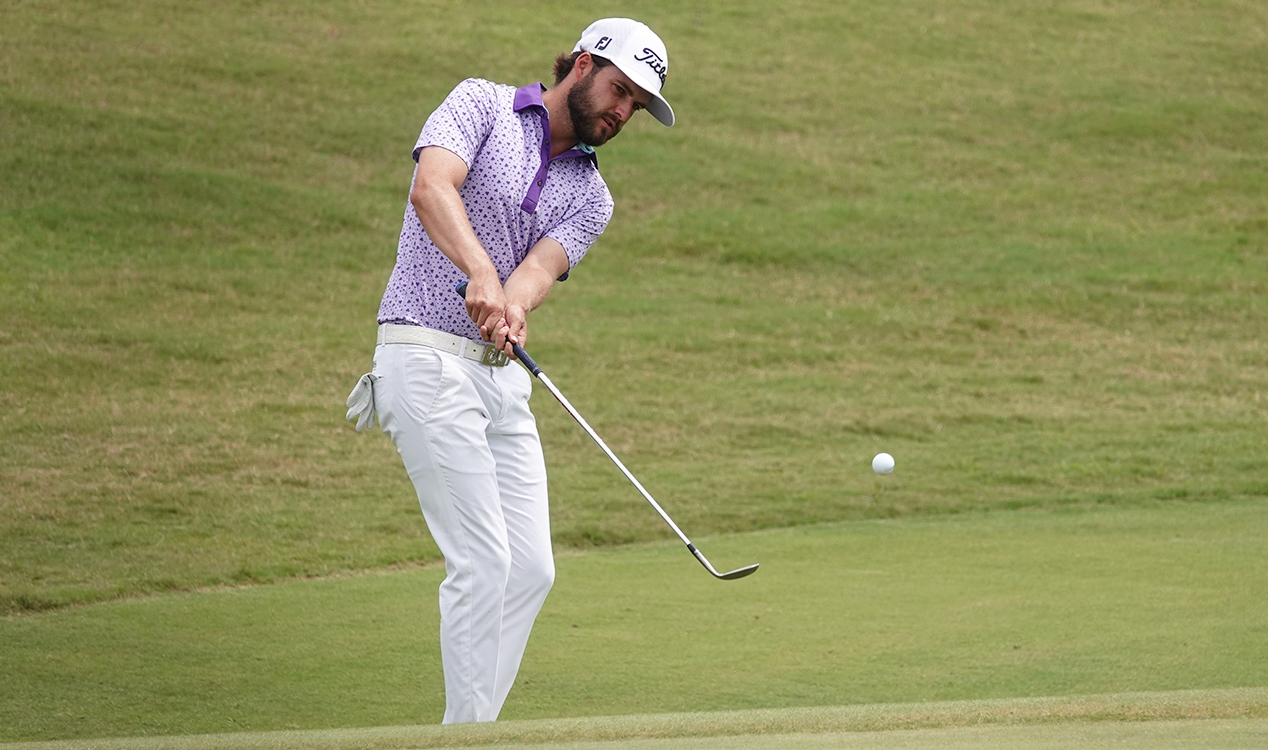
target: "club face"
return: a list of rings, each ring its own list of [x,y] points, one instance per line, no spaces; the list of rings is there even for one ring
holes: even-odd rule
[[[725,573],[718,573],[717,571],[699,550],[693,544],[688,543],[688,548],[709,573],[719,579],[726,580],[732,580],[745,577],[751,574],[757,570],[760,564],[755,564],[738,569]]]
[[[755,572],[759,568],[760,564],[755,564],[721,574],[717,574],[717,577],[724,580],[733,580],[745,577]]]

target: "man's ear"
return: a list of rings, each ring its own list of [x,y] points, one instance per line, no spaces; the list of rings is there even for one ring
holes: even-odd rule
[[[586,77],[594,66],[594,62],[591,54],[587,52],[583,52],[574,63],[573,71],[578,81]]]

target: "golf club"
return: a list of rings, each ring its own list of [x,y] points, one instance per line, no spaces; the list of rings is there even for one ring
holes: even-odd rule
[[[675,533],[700,563],[715,577],[724,580],[733,580],[747,576],[755,572],[761,564],[754,564],[724,573],[719,573],[680,529],[672,519],[626,467],[555,386],[535,362],[519,344],[511,342],[516,357],[552,394],[620,470]],[[465,299],[467,283],[463,282],[456,287],[456,292]]]

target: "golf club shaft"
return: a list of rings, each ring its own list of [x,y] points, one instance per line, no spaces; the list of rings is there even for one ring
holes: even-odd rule
[[[551,381],[521,345],[512,341],[512,350],[515,356],[551,393],[556,399],[602,450],[686,546],[696,559],[715,577],[728,580],[747,576],[756,570],[757,564],[725,573],[719,573],[629,470]],[[465,299],[467,283],[463,282],[456,287],[456,292]]]
[[[695,547],[688,538],[665,511],[570,403],[567,399],[553,384],[548,377],[533,363],[529,368],[566,410],[595,442],[675,533],[695,554]],[[518,344],[512,343],[516,356],[527,365],[532,361]]]
[[[689,539],[657,502],[557,388],[520,344],[511,342],[515,356],[539,381],[543,383],[555,398],[595,442],[683,542],[699,557],[699,554]],[[455,291],[465,299],[466,282],[458,285]]]
[[[739,570],[724,574],[717,571],[659,504],[564,396],[535,362],[519,344],[512,342],[514,354],[547,389],[601,449],[679,538],[698,561],[714,576],[720,578],[733,578],[742,577],[752,572],[756,566],[752,566],[747,570]]]

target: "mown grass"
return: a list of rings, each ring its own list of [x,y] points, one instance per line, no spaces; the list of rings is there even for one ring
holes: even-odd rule
[[[610,231],[535,319],[532,353],[689,533],[708,534],[863,518],[1016,507],[1138,503],[1159,497],[1206,502],[1265,495],[1268,243],[1266,10],[1257,3],[938,3],[734,3],[708,10],[661,2],[591,6],[416,3],[204,4],[154,0],[141,3],[17,2],[0,9],[0,593],[6,611],[32,611],[121,595],[419,563],[436,559],[397,456],[381,435],[354,435],[342,419],[342,398],[369,361],[377,300],[390,269],[411,165],[407,155],[424,117],[457,80],[473,75],[519,84],[538,79],[592,17],[613,11],[646,19],[667,38],[675,64],[667,90],[682,122],[672,130],[637,122],[601,155],[619,209]],[[547,398],[536,406],[551,462],[555,540],[565,548],[663,539],[661,524]],[[899,460],[892,482],[877,483],[866,464],[881,449]]]
[[[728,568],[760,561],[759,573],[737,582],[716,582],[677,541],[561,555],[557,582],[537,623],[515,688],[501,716],[513,735],[520,720],[727,711],[767,711],[762,722],[752,716],[707,718],[698,735],[813,731],[790,717],[815,715],[808,707],[840,707],[848,723],[823,725],[821,731],[940,727],[990,720],[991,709],[974,709],[972,721],[937,706],[908,706],[895,714],[910,721],[860,722],[890,704],[1056,697],[1062,705],[1092,706],[1071,713],[1046,705],[996,714],[993,720],[1152,720],[1265,716],[1268,679],[1268,629],[1259,592],[1268,587],[1268,520],[1256,500],[1210,505],[1155,502],[1132,508],[971,513],[923,519],[870,520],[697,539],[714,564]],[[0,619],[0,741],[412,726],[438,723],[445,707],[434,599],[444,571],[434,568],[131,599]],[[1141,692],[1165,693],[1147,707],[1086,696]],[[624,736],[571,735],[576,741],[683,735],[634,733],[644,722],[631,719]],[[1230,691],[1249,694],[1181,698],[1173,691]],[[531,735],[538,741],[563,741],[571,737]]]
[[[439,727],[399,727],[104,739],[9,744],[10,750],[141,750],[158,747],[180,750],[243,750],[441,748],[500,746],[579,750],[615,748],[669,750],[681,748],[850,748],[873,750],[922,750],[926,748],[1050,748],[1111,746],[1128,750],[1189,750],[1240,749],[1256,746],[1268,730],[1263,689],[1085,696],[1071,699],[1031,699],[633,716],[503,722]]]

